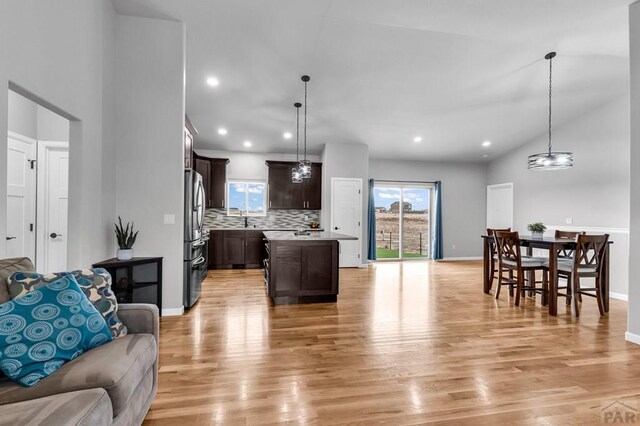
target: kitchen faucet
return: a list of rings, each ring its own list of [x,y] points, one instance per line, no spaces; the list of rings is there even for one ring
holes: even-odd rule
[[[249,226],[248,221],[248,217],[246,216],[244,216],[244,228],[248,228]]]

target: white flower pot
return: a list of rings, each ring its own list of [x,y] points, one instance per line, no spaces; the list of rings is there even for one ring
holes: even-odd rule
[[[133,257],[133,249],[118,249],[117,252],[117,256],[116,256],[118,260],[131,260]]]
[[[532,238],[542,239],[543,237],[543,233],[541,232],[532,232],[532,235],[531,233]]]

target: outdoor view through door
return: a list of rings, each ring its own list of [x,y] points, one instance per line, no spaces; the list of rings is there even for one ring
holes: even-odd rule
[[[431,239],[431,200],[432,188],[428,186],[381,184],[376,183],[373,191],[374,195],[376,224],[376,247],[377,259],[394,259],[429,258]]]

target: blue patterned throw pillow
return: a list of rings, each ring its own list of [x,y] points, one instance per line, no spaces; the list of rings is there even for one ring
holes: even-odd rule
[[[11,301],[0,305],[0,370],[11,379],[25,386],[32,386],[57,370],[66,362],[75,358],[88,350],[99,346],[112,340],[112,336],[104,318],[87,298],[72,275],[67,275],[60,279]]]

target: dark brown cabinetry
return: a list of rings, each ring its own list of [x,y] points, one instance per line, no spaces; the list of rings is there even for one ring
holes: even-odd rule
[[[210,158],[194,154],[194,170],[202,176],[205,195],[205,204],[206,208],[225,208],[226,166],[229,161],[228,159],[214,158]]]
[[[268,193],[269,198],[268,209],[296,209],[321,210],[322,182],[322,163],[312,163],[311,179],[304,179],[302,183],[291,183],[291,176],[292,168],[296,166],[296,162],[266,161],[269,169],[268,179],[269,189]]]
[[[264,256],[263,232],[258,230],[217,230],[215,231],[210,231],[210,238],[209,267],[212,269],[226,269],[234,267],[254,268],[258,268],[262,267]]]
[[[277,240],[267,242],[267,258],[265,262],[265,279],[269,295],[276,304],[335,301],[338,293],[339,271],[338,267],[339,251],[338,241],[283,241]]]

